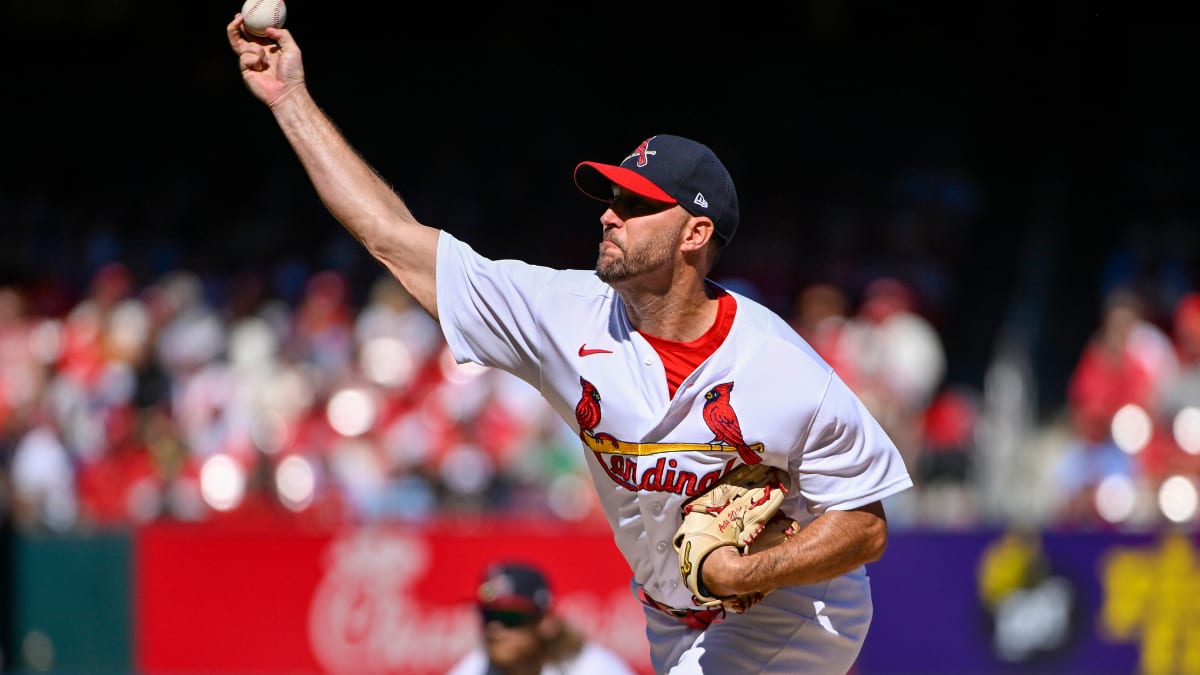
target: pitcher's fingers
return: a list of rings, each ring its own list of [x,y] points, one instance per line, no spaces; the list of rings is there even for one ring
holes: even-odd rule
[[[262,49],[252,49],[243,51],[239,53],[239,60],[242,70],[261,71],[266,68],[266,62]]]
[[[227,36],[230,43],[235,49],[242,43],[248,42],[245,38],[241,31],[241,27],[244,21],[242,14],[239,11],[234,17],[232,21],[227,26]]]
[[[280,50],[284,52],[297,51],[297,46],[293,37],[289,30],[283,28],[279,28],[268,26],[263,30],[266,37],[278,44]]]

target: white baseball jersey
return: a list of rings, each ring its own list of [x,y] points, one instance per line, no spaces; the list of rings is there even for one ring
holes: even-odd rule
[[[635,675],[635,671],[613,651],[597,643],[586,642],[580,652],[568,658],[546,663],[540,671],[540,675]],[[453,665],[446,675],[488,675],[500,671],[491,669],[486,649],[478,645]]]
[[[534,386],[580,436],[593,480],[618,546],[639,584],[656,600],[680,609],[695,609],[691,594],[682,582],[672,541],[684,503],[744,461],[760,461],[789,471],[794,485],[782,510],[804,525],[828,509],[850,510],[885,498],[913,485],[897,449],[857,397],[785,321],[760,304],[735,292],[736,314],[727,338],[680,386],[673,400],[669,395],[665,370],[655,349],[630,325],[620,296],[591,270],[559,270],[512,260],[488,260],[445,231],[440,236],[437,265],[437,303],[443,332],[456,359],[506,370]],[[846,576],[864,580],[860,600],[838,599],[841,604],[860,602],[868,622],[871,606],[862,568]],[[824,605],[825,584],[810,589],[807,613],[814,622],[813,603]],[[737,619],[755,616],[759,606],[784,602],[790,595],[778,591]],[[658,654],[651,634],[652,657],[657,670],[669,647]]]

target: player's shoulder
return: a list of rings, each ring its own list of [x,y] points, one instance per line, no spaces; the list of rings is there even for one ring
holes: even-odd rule
[[[606,297],[610,298],[616,293],[612,287],[600,280],[594,270],[570,269],[557,269],[556,283],[561,285],[560,291],[571,295],[584,296]]]
[[[587,642],[572,665],[574,666],[568,672],[581,674],[602,673],[609,675],[631,675],[635,672],[630,665],[614,651],[596,642]]]
[[[778,313],[756,299],[728,290],[735,298],[737,305],[735,325],[742,343],[752,341],[756,343],[754,351],[782,363],[791,359],[825,370],[831,370],[830,366],[802,336],[785,320]]]
[[[442,231],[439,240],[439,265],[450,265],[458,269],[468,270],[475,276],[505,278],[515,281],[524,280],[535,285],[544,293],[548,292],[580,296],[603,296],[612,294],[611,287],[599,280],[595,272],[591,270],[552,267],[523,260],[508,258],[491,258],[481,253],[471,245],[446,231]]]
[[[451,667],[447,672],[447,675],[482,675],[488,671],[488,658],[485,650],[480,646],[475,646],[455,663]]]
[[[797,332],[775,311],[756,299],[735,291],[726,290],[734,299],[736,303],[736,321],[749,328],[766,339],[777,339],[786,342],[793,342],[793,338],[800,338]],[[801,338],[799,343],[805,342]]]

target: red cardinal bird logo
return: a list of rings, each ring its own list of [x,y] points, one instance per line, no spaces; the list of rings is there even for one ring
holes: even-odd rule
[[[601,419],[600,394],[594,385],[581,376],[580,381],[582,389],[582,396],[575,409],[575,415],[581,434],[587,433],[592,434],[599,440],[613,440],[614,447],[618,444],[610,434],[603,433],[596,435],[593,431]]]
[[[575,416],[581,432],[593,430],[600,421],[601,417],[600,398],[599,392],[594,385],[580,376],[580,381],[582,388],[582,396],[575,409]]]
[[[703,418],[710,429],[715,435],[714,440],[735,448],[745,464],[758,464],[762,458],[750,448],[743,438],[738,418],[729,401],[733,383],[728,382],[717,385],[704,394],[706,401],[703,408]]]

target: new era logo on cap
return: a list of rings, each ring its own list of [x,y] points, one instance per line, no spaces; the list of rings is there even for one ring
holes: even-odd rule
[[[677,203],[694,215],[705,216],[712,220],[717,234],[727,244],[738,228],[739,212],[736,191],[730,174],[711,149],[701,143],[680,136],[659,134],[644,141],[618,165],[582,161],[575,169],[575,183],[587,195],[606,202],[612,202],[612,184],[645,197],[661,201]]]

